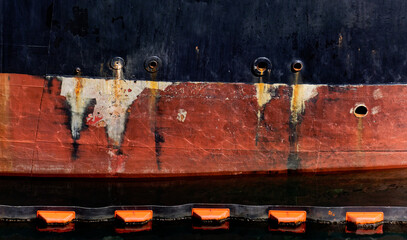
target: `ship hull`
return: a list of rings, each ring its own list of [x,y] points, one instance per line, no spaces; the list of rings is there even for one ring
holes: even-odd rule
[[[407,167],[407,134],[405,121],[407,85],[327,85],[242,83],[174,82],[139,81],[108,79],[53,77],[46,78],[20,74],[0,74],[0,81],[0,160],[0,175],[92,177],[125,177],[129,178],[210,175],[245,174],[294,171],[299,172],[315,172],[394,168]],[[365,106],[367,110],[364,116],[357,115],[356,107]],[[113,93],[106,97],[106,91]]]

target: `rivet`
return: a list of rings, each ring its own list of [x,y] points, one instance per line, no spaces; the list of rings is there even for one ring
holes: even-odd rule
[[[115,57],[111,60],[110,65],[113,69],[118,70],[122,69],[124,67],[125,63],[123,59],[124,58],[119,57]]]

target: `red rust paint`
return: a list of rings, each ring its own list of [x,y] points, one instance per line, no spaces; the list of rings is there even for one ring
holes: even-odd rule
[[[403,99],[407,94],[407,85],[371,85],[339,86],[318,85],[310,86],[300,85],[268,85],[263,94],[270,94],[259,102],[256,84],[226,83],[180,83],[172,84],[162,90],[150,82],[151,86],[140,93],[127,110],[125,130],[120,144],[109,142],[106,132],[106,126],[101,116],[92,114],[93,106],[89,105],[85,112],[80,138],[74,141],[72,137],[69,119],[69,110],[65,97],[61,95],[61,81],[19,74],[0,74],[0,175],[40,176],[105,177],[158,177],[283,172],[294,166],[292,170],[308,172],[341,171],[367,169],[399,168],[407,166],[407,124],[404,125],[407,109]],[[368,107],[368,114],[362,118],[356,117],[352,111],[360,103]],[[295,153],[295,164],[290,164]],[[118,90],[112,89],[113,96]]]

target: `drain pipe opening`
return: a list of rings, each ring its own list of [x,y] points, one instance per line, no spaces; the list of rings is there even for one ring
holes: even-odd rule
[[[354,115],[359,118],[363,118],[364,117],[368,114],[368,110],[366,106],[364,105],[357,105],[354,110]]]
[[[265,57],[259,57],[253,62],[252,69],[253,73],[258,76],[262,76],[265,75],[266,71],[270,70],[272,65],[269,59]]]
[[[303,67],[303,63],[299,60],[294,61],[291,65],[291,71],[295,73],[298,72],[300,72],[301,71]]]
[[[162,60],[157,56],[151,56],[146,59],[144,63],[144,67],[147,72],[154,73],[158,71],[161,67],[162,65]]]

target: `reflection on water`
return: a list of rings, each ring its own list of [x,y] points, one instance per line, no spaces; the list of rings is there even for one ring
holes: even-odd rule
[[[403,239],[407,238],[407,226],[397,225],[384,225],[384,234],[364,235],[358,235],[354,233],[347,233],[345,229],[346,225],[326,225],[311,223],[307,223],[305,233],[295,233],[270,231],[266,222],[246,222],[232,221],[228,230],[194,230],[190,221],[167,222],[158,222],[154,221],[152,225],[152,229],[149,231],[129,233],[118,233],[115,229],[115,224],[106,222],[98,223],[75,223],[75,227],[74,231],[61,233],[37,231],[34,223],[0,223],[0,233],[1,239],[102,239],[108,240],[131,239]]]
[[[326,174],[257,175],[237,176],[182,178],[166,179],[118,179],[114,180],[98,179],[59,179],[0,177],[0,191],[8,194],[0,194],[0,205],[57,205],[91,207],[98,207],[114,205],[176,205],[188,203],[231,203],[255,205],[350,206],[407,206],[407,170],[376,171]],[[136,238],[149,239],[354,239],[407,239],[407,225],[384,224],[380,232],[373,235],[358,235],[348,232],[345,225],[339,224],[326,225],[306,222],[305,229],[296,232],[281,232],[270,229],[267,222],[253,222],[232,220],[227,225],[228,230],[222,229],[207,231],[199,230],[200,227],[192,227],[192,221],[152,222],[150,231],[126,233],[127,229],[119,228],[112,222],[102,222],[92,223],[76,222],[64,231],[57,233],[38,228],[35,222],[0,222],[0,239],[132,239]]]
[[[0,204],[7,205],[63,205],[93,207],[116,205],[175,205],[187,203],[231,203],[255,205],[280,205],[346,206],[375,206],[407,206],[407,169],[402,170],[394,170],[325,174],[256,175],[236,176],[160,179],[127,180],[83,179],[11,178],[0,178],[0,192],[8,194],[0,194]]]

